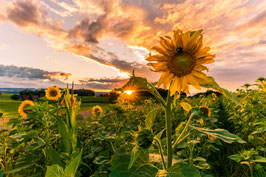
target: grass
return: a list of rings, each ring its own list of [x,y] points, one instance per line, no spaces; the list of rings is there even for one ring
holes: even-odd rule
[[[0,97],[0,109],[3,110],[6,115],[6,117],[17,117],[19,115],[17,109],[18,111],[19,104],[20,106],[21,101],[15,101],[11,99],[10,100],[10,96],[13,94],[3,93],[2,94]]]
[[[104,103],[82,103],[80,109],[80,111],[91,111],[92,107],[98,105],[102,107],[104,109],[110,104]]]
[[[17,110],[22,101],[15,101],[10,98],[10,96],[13,94],[3,93],[2,94],[0,97],[0,109],[4,111],[6,115],[5,117],[16,117],[19,115]],[[87,96],[89,97],[84,97],[82,98],[84,102],[81,105],[80,111],[91,111],[92,107],[98,105],[104,109],[109,105],[107,104],[108,98],[106,97],[97,97]]]
[[[108,97],[104,97],[94,96],[83,96],[78,98],[81,98],[83,104],[84,103],[107,103],[108,101]]]

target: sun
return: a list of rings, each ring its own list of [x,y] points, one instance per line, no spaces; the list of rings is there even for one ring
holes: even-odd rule
[[[124,91],[127,95],[131,95],[134,91],[135,90],[128,90]]]

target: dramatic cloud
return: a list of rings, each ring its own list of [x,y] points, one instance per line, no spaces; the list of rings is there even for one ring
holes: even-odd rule
[[[154,45],[158,45],[158,37],[164,35],[169,35],[173,29],[194,30],[204,28],[204,43],[212,48],[212,53],[216,53],[216,64],[211,65],[212,74],[216,75],[222,83],[224,81],[233,83],[235,79],[240,79],[251,80],[254,76],[242,71],[248,71],[260,74],[254,71],[260,71],[265,73],[263,62],[265,63],[266,53],[265,41],[266,35],[266,1],[242,0],[244,1],[227,0],[223,1],[219,0],[200,1],[196,0],[166,0],[168,1],[156,0],[139,1],[131,0],[81,0],[69,1],[49,0],[45,1],[41,0],[21,0],[3,3],[6,10],[0,13],[0,19],[8,21],[20,27],[23,31],[36,34],[43,37],[47,44],[57,49],[67,51],[121,71],[131,73],[133,69],[136,69],[136,73],[142,76],[146,76],[153,80],[159,76],[149,71],[143,58],[147,54],[147,50]],[[124,46],[123,50],[109,50],[107,46],[101,44],[110,39],[124,41],[117,47]],[[234,77],[227,78],[227,73],[234,74]],[[127,55],[121,55],[125,50]],[[76,19],[75,24],[72,19]]]
[[[40,69],[36,69],[28,67],[7,66],[1,65],[0,65],[0,77],[16,78],[23,79],[36,79],[54,81],[63,81],[68,79],[71,74],[69,73],[57,72],[53,72],[45,71]]]

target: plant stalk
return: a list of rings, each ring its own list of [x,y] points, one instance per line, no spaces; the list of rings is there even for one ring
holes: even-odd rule
[[[167,169],[169,169],[172,165],[172,137],[171,139],[172,134],[171,117],[171,100],[170,91],[168,91],[167,102],[165,110],[166,132],[167,149]]]
[[[160,140],[156,138],[154,138],[158,145],[160,154],[161,156],[163,167],[164,170],[166,170],[166,167],[163,154],[163,151]]]

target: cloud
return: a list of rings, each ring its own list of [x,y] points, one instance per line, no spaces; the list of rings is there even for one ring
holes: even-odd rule
[[[28,67],[19,67],[11,65],[11,66],[0,65],[0,77],[16,78],[21,79],[36,79],[50,81],[63,81],[68,79],[71,75],[70,73],[58,72],[51,72],[39,69],[32,68]]]
[[[266,1],[261,1],[245,0],[241,1],[229,0],[224,1],[216,0],[205,1],[191,0],[169,0],[165,1],[157,0],[138,1],[132,0],[115,0],[111,1],[103,0],[79,0],[64,2],[57,0],[37,1],[27,0],[13,2],[7,7],[6,14],[1,15],[6,19],[20,27],[23,31],[40,35],[52,47],[79,55],[95,61],[106,66],[118,69],[122,72],[130,72],[134,69],[142,75],[153,79],[157,78],[157,75],[149,71],[144,62],[140,60],[131,61],[130,56],[121,56],[122,51],[112,51],[101,46],[101,41],[104,41],[111,37],[125,42],[128,49],[133,50],[134,53],[126,52],[136,58],[140,55],[145,56],[146,52],[140,53],[138,49],[133,47],[140,47],[148,49],[154,45],[158,45],[158,37],[164,35],[169,34],[174,29],[193,30],[200,29],[204,29],[204,44],[211,47],[211,52],[216,54],[216,62],[220,69],[212,72],[222,81],[231,80],[226,76],[229,73],[239,76],[243,74],[242,70],[246,71],[249,66],[251,68],[247,71],[256,73],[257,70],[263,70],[263,65],[259,64],[265,60],[266,54],[265,42],[266,32],[266,10]],[[70,16],[76,17],[78,21],[74,24],[63,26]],[[56,18],[51,14],[58,14],[63,13],[60,17]],[[230,83],[234,83],[233,76]],[[211,69],[216,69],[212,64]]]
[[[47,14],[42,10],[39,8],[37,3],[29,0],[25,1],[18,1],[13,3],[13,7],[7,10],[7,18],[12,21],[18,25],[23,27],[26,26],[33,24],[37,24],[36,25],[40,23],[40,19],[44,18]]]
[[[101,78],[97,79],[93,78],[84,78],[80,80],[79,79],[80,85],[78,86],[87,87],[93,89],[112,89],[121,87],[121,86],[127,82],[127,79],[122,78],[118,77],[114,78]]]

